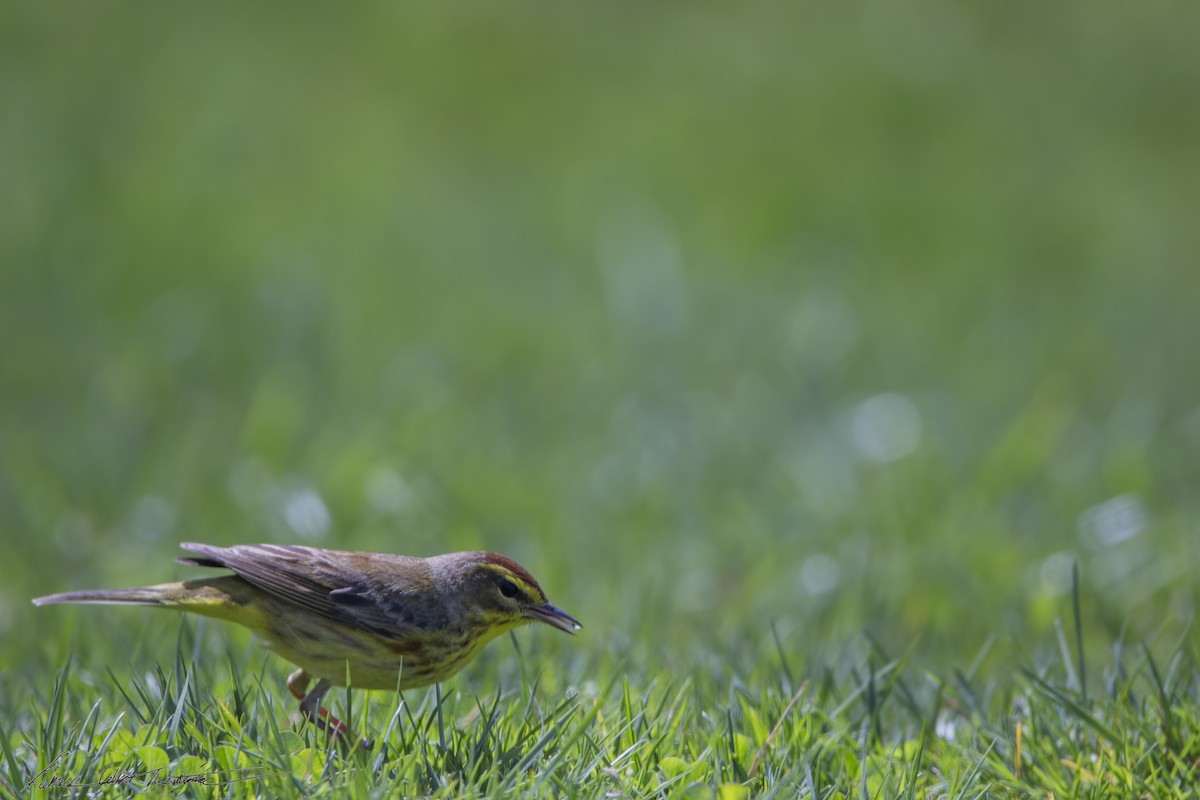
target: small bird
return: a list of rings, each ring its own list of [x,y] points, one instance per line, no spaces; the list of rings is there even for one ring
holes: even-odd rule
[[[549,603],[542,588],[529,572],[508,557],[491,552],[456,552],[428,558],[269,544],[221,547],[185,542],[180,547],[195,555],[176,559],[182,564],[231,570],[233,574],[130,589],[67,592],[33,599],[35,606],[64,603],[144,605],[190,612],[235,622],[258,634],[274,652],[299,667],[286,681],[304,715],[339,738],[347,736],[347,727],[320,704],[331,687],[402,690],[437,683],[460,671],[492,638],[534,620],[571,634],[583,627],[576,619]]]

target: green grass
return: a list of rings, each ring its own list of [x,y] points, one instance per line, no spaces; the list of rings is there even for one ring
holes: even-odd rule
[[[228,660],[195,658],[210,644],[181,627],[174,661],[126,678],[67,661],[51,681],[35,682],[15,714],[20,732],[4,731],[4,779],[10,796],[54,797],[83,791],[54,785],[52,779],[88,784],[129,775],[126,785],[92,788],[101,797],[144,791],[151,796],[244,797],[497,797],[501,796],[748,797],[1193,797],[1200,763],[1200,680],[1194,652],[1170,641],[1147,647],[1114,643],[1109,660],[1089,666],[1102,677],[1093,693],[1080,689],[1086,666],[1064,638],[1061,661],[1041,663],[1016,658],[1011,675],[982,675],[977,663],[941,675],[912,666],[911,651],[896,659],[873,645],[832,665],[808,664],[797,651],[758,652],[760,668],[748,675],[649,678],[641,668],[575,655],[565,670],[538,667],[522,649],[499,685],[478,693],[452,688],[408,692],[400,702],[388,693],[335,693],[331,705],[353,728],[373,739],[371,750],[345,751],[311,725],[297,723],[290,702],[256,652],[228,653]],[[155,785],[148,776],[206,775],[212,786]],[[13,790],[33,780],[31,793]]]
[[[227,788],[162,788],[163,796],[733,795],[915,797],[1195,797],[1198,640],[1192,624],[1200,588],[1200,327],[1196,175],[1200,173],[1200,13],[1162,2],[776,4],[738,7],[691,3],[484,6],[470,1],[351,9],[0,4],[0,775],[13,793],[60,752],[72,778],[166,763],[177,772],[248,764],[290,774]],[[531,629],[494,644],[436,695],[353,694],[348,715],[379,744],[368,759],[344,759],[294,718],[283,665],[240,630],[131,608],[33,608],[31,597],[74,589],[134,586],[197,574],[172,562],[179,542],[294,542],[422,555],[485,547],[518,559],[585,628],[577,638]]]

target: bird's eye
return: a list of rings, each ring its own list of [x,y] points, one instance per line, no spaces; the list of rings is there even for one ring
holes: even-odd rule
[[[505,597],[510,599],[516,597],[518,593],[518,587],[510,580],[506,579],[502,579],[499,584],[499,592]]]

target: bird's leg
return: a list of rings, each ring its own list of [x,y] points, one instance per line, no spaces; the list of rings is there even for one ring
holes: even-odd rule
[[[333,735],[340,738],[348,733],[348,727],[325,708],[321,702],[332,686],[331,682],[325,679],[320,679],[314,687],[301,698],[300,710],[322,730],[327,730]]]
[[[304,669],[298,669],[288,678],[287,685],[292,695],[299,700],[302,713],[317,725],[319,729],[327,731],[335,738],[342,741],[353,741],[355,737],[350,732],[348,726],[321,705],[322,700],[332,686],[328,679],[320,679],[311,691],[307,690],[311,678]],[[359,740],[359,744],[369,750],[372,746],[369,740]]]
[[[307,693],[307,688],[311,679],[304,669],[298,669],[290,675],[287,681],[287,686],[291,694],[298,700],[302,701]]]

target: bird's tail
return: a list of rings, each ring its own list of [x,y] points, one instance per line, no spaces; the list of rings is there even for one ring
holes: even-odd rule
[[[55,604],[118,604],[151,606],[174,605],[179,597],[181,584],[176,583],[140,588],[109,590],[91,590],[67,592],[36,598],[32,601],[34,605],[39,606]]]
[[[69,592],[40,597],[33,600],[34,605],[41,606],[55,604],[112,604],[160,607],[233,621],[255,630],[263,628],[268,621],[267,611],[263,604],[263,593],[234,575],[161,584],[149,587],[111,590],[90,590]]]

